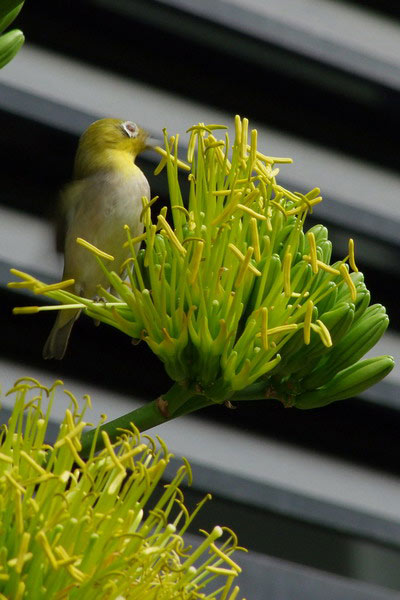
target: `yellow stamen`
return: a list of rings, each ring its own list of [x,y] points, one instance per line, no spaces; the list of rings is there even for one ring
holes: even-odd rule
[[[156,176],[162,172],[162,171],[165,167],[167,163],[167,158],[163,157],[155,169],[153,173]]]
[[[58,570],[59,566],[56,557],[55,557],[51,547],[43,530],[42,530],[37,533],[36,538],[36,539],[42,547],[42,548],[47,556],[54,570]]]
[[[0,461],[7,462],[9,464],[13,464],[14,461],[13,460],[11,457],[1,452],[0,453]]]
[[[14,597],[14,600],[23,600],[23,598],[25,594],[25,590],[26,586],[24,582],[23,581],[19,581],[16,593]]]
[[[186,133],[192,132],[193,131],[198,133],[199,132],[206,131],[211,134],[212,134],[212,127],[210,126],[206,126],[205,124],[201,123],[198,124],[193,126],[186,130]],[[222,126],[217,126],[213,128],[225,128]]]
[[[320,326],[321,330],[321,338],[323,342],[326,347],[331,347],[332,345],[332,341],[330,333],[328,329],[324,323],[321,320],[317,319],[316,323]]]
[[[297,214],[304,211],[306,209],[305,208],[304,204],[301,204],[301,205],[295,208],[291,209],[287,211],[286,212],[287,215],[292,215]],[[321,196],[314,199],[310,200],[306,203],[308,209],[312,208],[315,205],[321,202],[322,201],[322,197]]]
[[[126,248],[131,246],[131,243],[134,247],[137,243],[140,243],[145,240],[146,240],[147,234],[145,233],[142,234],[133,238],[131,238],[127,241],[123,243],[123,248]]]
[[[40,466],[36,461],[23,450],[20,450],[20,456],[26,460],[32,467],[35,470],[41,475],[47,474],[47,471]]]
[[[233,570],[228,569],[219,567],[208,566],[204,568],[207,571],[218,575],[227,576],[237,576],[237,572]]]
[[[251,258],[253,254],[254,250],[252,247],[249,247],[243,260],[238,273],[237,276],[235,283],[235,287],[238,288],[242,283],[247,270],[249,267]]]
[[[237,206],[237,209],[239,209],[249,214],[253,217],[260,220],[267,220],[267,217],[253,210],[247,206],[244,205],[239,203]]]
[[[242,123],[239,115],[235,115],[235,141],[237,145],[241,145],[242,137]]]
[[[358,272],[358,269],[355,262],[354,247],[354,241],[351,237],[349,240],[348,246],[349,262],[350,266],[354,272]]]
[[[228,246],[231,250],[236,256],[239,260],[244,261],[245,257],[235,245],[229,242]],[[253,272],[256,276],[261,276],[261,272],[257,269],[250,263],[248,265],[249,270]]]
[[[102,251],[95,246],[83,239],[78,237],[77,239],[76,237],[76,242],[80,245],[86,248],[98,256],[107,260],[111,261],[115,260],[113,256],[107,253]]]
[[[258,263],[261,259],[261,254],[259,242],[259,237],[257,224],[257,220],[254,216],[250,220],[250,229],[251,233],[252,245],[254,248],[254,253],[255,259]]]
[[[26,492],[25,488],[16,481],[8,471],[5,471],[3,475],[5,477],[6,477],[11,484],[15,489],[15,491],[21,493],[21,494],[25,494]]]
[[[307,346],[310,343],[311,325],[312,318],[314,305],[312,301],[313,300],[308,300],[306,304],[306,310],[304,322],[304,342]]]
[[[29,532],[23,532],[22,538],[15,566],[16,573],[21,574],[24,564],[24,563],[32,557],[32,553],[27,553],[28,548],[31,536]]]
[[[318,259],[316,261],[317,269],[321,268],[323,270],[331,274],[336,275],[340,275],[340,273],[338,270],[331,266]],[[310,255],[303,255],[303,260],[305,260],[311,263],[312,263],[312,260]]]
[[[225,190],[216,190],[212,192],[213,195],[218,196],[222,196],[229,195],[231,192],[230,188]]]
[[[168,155],[167,151],[160,147],[161,146],[157,146],[153,149],[157,152],[167,160],[169,159],[179,167],[184,170],[188,171],[192,170],[190,166],[179,159],[175,158],[176,157],[172,154]],[[161,164],[156,168],[156,172],[157,171]]]
[[[293,159],[289,158],[281,157],[275,157],[267,156],[258,151],[256,153],[257,158],[267,163],[282,163],[289,164],[293,163]]]
[[[151,201],[148,201],[149,200],[145,197],[142,198],[143,203],[144,205],[142,210],[140,214],[139,220],[142,221],[143,217],[147,210],[149,210],[154,203],[159,199],[159,196],[155,196]],[[147,202],[144,202],[145,199]]]
[[[209,547],[214,551],[214,553],[222,559],[229,565],[238,573],[241,573],[242,571],[241,567],[236,563],[228,556],[224,553],[212,542]]]
[[[182,243],[182,245],[184,245],[189,242],[197,241],[202,242],[204,243],[204,239],[199,237],[194,236],[190,236],[190,237],[185,238]]]
[[[105,431],[101,431],[101,433],[105,447],[106,448],[111,459],[114,463],[115,465],[121,472],[126,473],[126,471],[124,467],[115,454],[114,450],[112,446],[108,435]]]
[[[236,209],[240,199],[242,195],[242,192],[236,192],[227,204],[224,209],[211,223],[212,227],[218,225],[229,219]]]
[[[193,255],[191,266],[191,271],[190,276],[188,281],[189,285],[193,285],[196,280],[198,274],[199,268],[201,262],[204,245],[204,240],[196,241],[195,249]]]
[[[235,587],[230,595],[228,600],[236,600],[237,597],[240,591],[240,590],[239,586],[235,586]]]
[[[294,331],[294,330],[299,328],[299,326],[294,323],[291,325],[280,325],[277,327],[272,327],[272,329],[268,329],[267,332],[268,335],[274,335],[278,333],[285,333],[288,331]],[[261,335],[261,331],[260,333],[256,333],[256,337],[260,337]]]
[[[220,147],[225,147],[225,143],[222,141],[216,141],[207,144],[206,152],[211,149],[214,149]]]
[[[280,333],[285,333],[289,331],[297,330],[299,325],[295,324],[290,324],[288,325],[284,325],[275,327],[268,330],[267,331],[267,335],[272,335]]]
[[[174,232],[166,220],[164,216],[160,214],[158,218],[159,223],[163,226],[167,235],[171,241],[180,252],[184,255],[186,254],[186,250],[182,245]]]
[[[290,247],[289,245],[283,260],[283,282],[284,292],[286,297],[291,297],[291,286],[290,275],[291,267],[292,255],[290,251]]]
[[[307,238],[309,243],[310,249],[310,261],[312,268],[313,273],[316,274],[318,273],[317,254],[316,244],[315,237],[313,232],[307,232]]]
[[[242,123],[241,147],[241,156],[243,159],[247,157],[247,152],[246,152],[248,137],[248,126],[249,122],[247,118],[243,118]]]
[[[190,220],[190,214],[188,210],[183,206],[178,205],[174,205],[170,207],[172,208],[170,209],[175,210],[179,210],[183,212]]]
[[[274,200],[271,200],[270,204],[274,206],[283,214],[286,219],[287,215],[285,208],[278,202]]]
[[[350,276],[349,272],[345,264],[341,264],[340,267],[340,273],[342,276],[349,289],[352,301],[355,302],[357,298],[357,293],[356,288],[353,281]]]
[[[62,290],[71,286],[74,285],[75,281],[74,279],[69,279],[64,281],[52,284],[47,285],[43,285],[35,287],[34,290],[35,294],[45,294],[48,292],[53,291]]]
[[[338,270],[331,266],[319,260],[317,260],[317,264],[318,268],[320,268],[331,274],[338,275],[341,273]]]

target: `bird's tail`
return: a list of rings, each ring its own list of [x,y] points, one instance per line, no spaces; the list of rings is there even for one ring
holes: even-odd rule
[[[76,319],[79,317],[81,310],[69,309],[65,310],[60,310],[53,327],[43,349],[43,358],[46,359],[53,359],[52,358],[60,360],[64,357],[73,325]]]

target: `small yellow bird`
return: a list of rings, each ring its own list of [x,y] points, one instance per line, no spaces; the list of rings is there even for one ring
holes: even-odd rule
[[[143,231],[143,225],[140,220],[142,208],[142,197],[150,198],[150,189],[147,179],[135,163],[136,156],[147,148],[151,147],[148,133],[131,121],[117,119],[105,118],[92,123],[83,134],[80,139],[75,159],[73,181],[65,187],[61,194],[61,210],[65,222],[64,263],[63,279],[75,279],[75,284],[69,289],[82,297],[92,298],[96,296],[99,284],[107,288],[109,283],[92,254],[76,243],[76,238],[80,237],[102,250],[114,256],[113,270],[117,272],[128,255],[129,250],[122,247],[126,237],[126,233],[123,228],[126,223],[130,226],[132,237],[140,235]],[[59,312],[43,350],[43,357],[61,359],[65,353],[73,324],[80,314],[80,310],[66,309]]]

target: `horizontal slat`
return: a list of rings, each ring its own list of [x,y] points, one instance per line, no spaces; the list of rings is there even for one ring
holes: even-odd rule
[[[232,115],[179,97],[169,93],[101,71],[33,46],[23,48],[13,63],[0,72],[0,81],[3,85],[0,96],[0,108],[41,121],[48,125],[59,127],[78,134],[88,122],[99,116],[119,115],[137,120],[153,134],[159,134],[164,126],[171,133],[181,132],[183,147],[187,138],[184,133],[187,127],[198,121],[232,124]],[[316,212],[345,227],[354,229],[359,228],[360,232],[392,244],[396,247],[400,246],[398,231],[400,220],[400,206],[398,202],[399,176],[383,169],[371,169],[369,165],[342,155],[273,129],[267,129],[254,121],[250,125],[259,130],[259,146],[267,153],[283,156],[292,156],[295,164],[281,167],[281,180],[288,185],[303,190],[319,185],[326,200]]]
[[[260,40],[271,42],[299,54],[311,57],[316,60],[376,81],[393,88],[400,89],[400,40],[397,23],[360,6],[356,7],[328,0],[267,0],[247,0],[245,4],[240,0],[204,0],[200,3],[193,0],[158,0],[160,4],[164,4],[217,23]],[[134,4],[128,0],[119,0],[118,6],[122,9],[134,11]],[[111,5],[110,0],[97,0],[99,4]]]

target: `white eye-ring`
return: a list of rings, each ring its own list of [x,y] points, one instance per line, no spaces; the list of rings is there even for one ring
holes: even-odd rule
[[[130,121],[125,121],[127,122],[122,123],[121,127],[129,137],[134,138],[138,137],[139,130],[138,126],[134,123]]]

